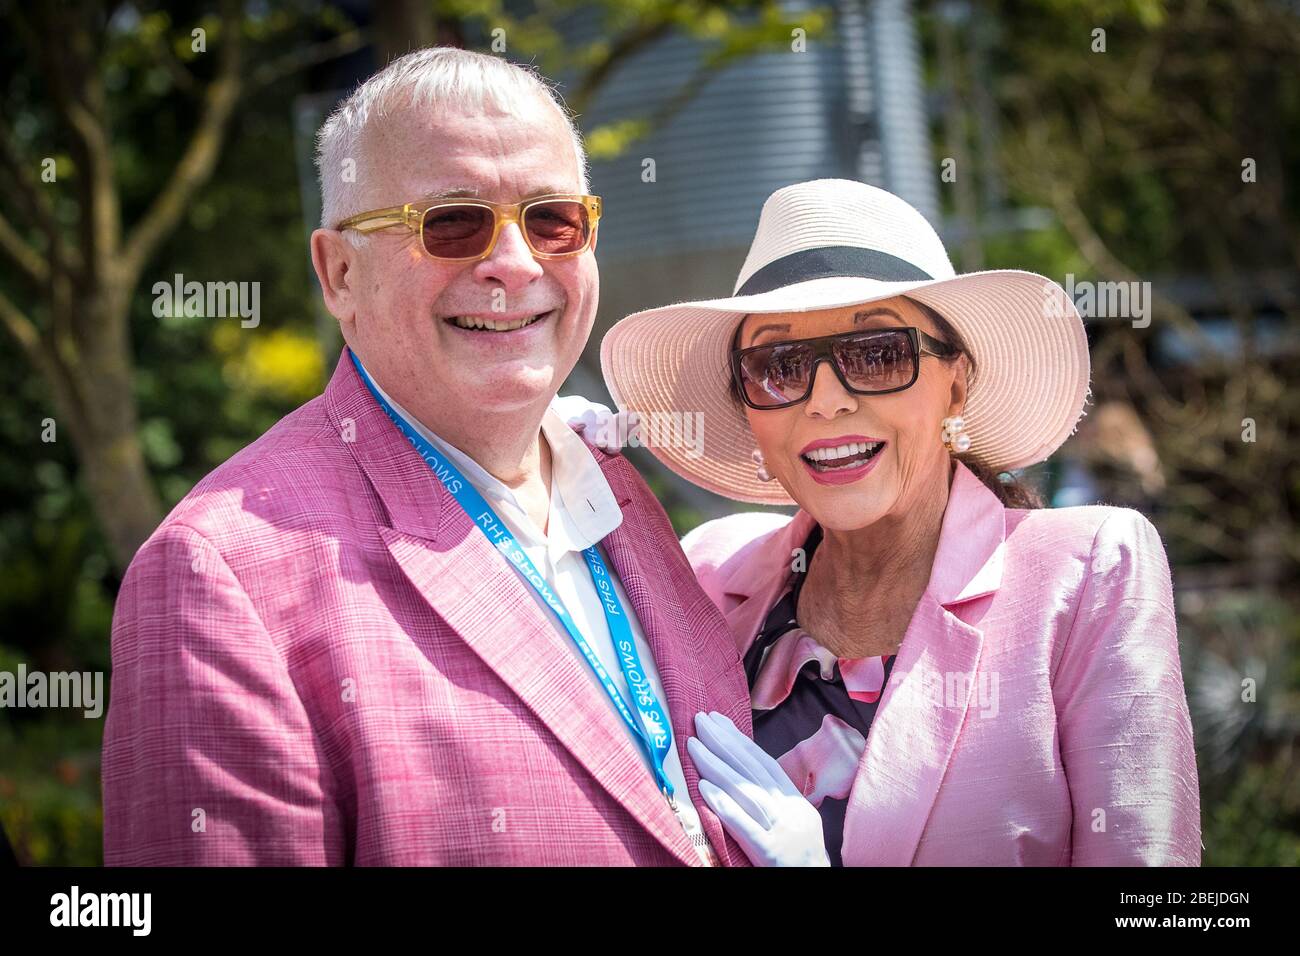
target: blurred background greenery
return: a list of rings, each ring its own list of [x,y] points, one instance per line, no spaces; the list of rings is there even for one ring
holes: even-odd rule
[[[7,347],[0,358],[0,598],[0,670],[108,671],[110,618],[119,578],[136,547],[198,479],[322,388],[338,356],[338,339],[321,309],[304,242],[319,208],[304,170],[304,128],[346,88],[409,47],[443,42],[491,51],[495,28],[507,31],[509,53],[558,79],[592,146],[595,191],[618,193],[620,164],[666,133],[727,71],[775,63],[801,28],[810,46],[850,50],[857,25],[900,11],[915,32],[942,230],[959,269],[1011,267],[1098,281],[1151,280],[1156,294],[1150,327],[1091,321],[1095,406],[1053,464],[1030,471],[1059,504],[1096,499],[1142,508],[1159,526],[1174,567],[1184,667],[1198,744],[1206,865],[1300,864],[1300,798],[1296,746],[1300,722],[1296,419],[1300,249],[1300,12],[1293,3],[1141,0],[875,3],[690,2],[686,0],[510,3],[488,0],[250,3],[124,3],[84,0],[47,8],[0,1],[0,322]],[[0,710],[0,821],[24,864],[97,864],[102,860],[98,762],[103,723],[70,711]],[[154,314],[151,286],[177,275],[260,281],[262,322],[254,333],[229,320]],[[697,65],[651,110],[602,108],[602,90],[686,40]],[[681,485],[642,450],[631,452],[681,532],[729,507]],[[599,398],[596,344],[625,301],[604,293],[597,333],[571,386]],[[726,263],[697,279],[728,288],[744,248],[718,254]],[[941,158],[979,174],[941,180]],[[606,287],[628,265],[601,258]],[[691,297],[689,283],[657,298]],[[1255,700],[1243,701],[1243,679],[1257,686]],[[786,182],[813,177],[791,167]],[[53,418],[57,441],[41,440]]]

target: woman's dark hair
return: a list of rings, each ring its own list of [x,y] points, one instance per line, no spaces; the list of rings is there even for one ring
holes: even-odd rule
[[[1006,508],[1031,509],[1044,507],[1044,501],[1036,489],[1016,476],[1006,472],[1000,472],[985,463],[972,453],[953,454],[996,496]],[[975,359],[960,333],[937,311],[913,298],[908,300],[924,312],[934,325],[938,338],[956,348],[957,352],[952,357],[939,359],[948,362],[956,361],[957,354],[965,353],[967,361],[967,383],[973,382],[977,375]],[[726,373],[731,398],[734,403],[743,409],[744,403],[729,361]],[[737,325],[732,342],[732,350],[739,348],[740,334],[746,315]]]

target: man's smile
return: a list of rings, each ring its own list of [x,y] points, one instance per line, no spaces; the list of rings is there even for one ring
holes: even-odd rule
[[[559,312],[558,307],[544,312],[507,314],[501,313],[455,315],[444,317],[443,321],[459,330],[474,333],[484,333],[499,334],[519,331],[553,317]]]

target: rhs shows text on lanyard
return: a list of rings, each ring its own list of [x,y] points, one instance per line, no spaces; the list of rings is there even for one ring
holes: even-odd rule
[[[485,499],[431,443],[394,410],[377,389],[354,352],[348,351],[364,384],[396,427],[418,452],[434,474],[492,544],[507,558],[526,582],[540,595],[581,651],[630,730],[649,754],[657,784],[674,810],[673,787],[664,770],[664,761],[672,746],[672,731],[641,662],[635,639],[602,558],[594,544],[582,552],[598,592],[623,673],[634,698],[641,720],[635,719],[603,664],[579,631],[566,608]]]

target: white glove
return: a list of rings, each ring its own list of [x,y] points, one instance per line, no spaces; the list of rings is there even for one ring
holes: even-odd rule
[[[615,412],[602,404],[591,402],[579,395],[558,397],[552,400],[551,406],[569,426],[582,433],[593,444],[608,454],[620,454],[624,444],[637,444],[632,439],[638,435],[638,417],[635,413]]]
[[[775,759],[744,734],[725,715],[715,712],[696,714],[695,723],[698,738],[689,736],[686,747],[700,775],[699,789],[702,796],[755,866],[829,866],[820,814],[797,789]]]

